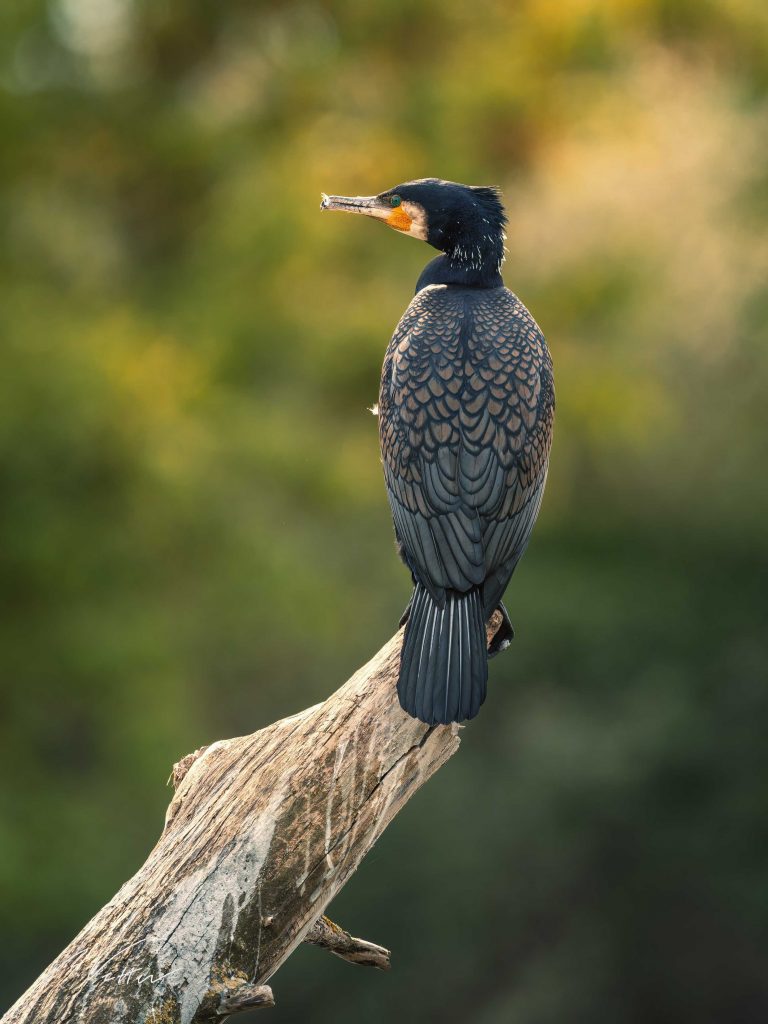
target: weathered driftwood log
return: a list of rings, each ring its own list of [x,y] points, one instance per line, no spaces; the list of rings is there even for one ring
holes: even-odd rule
[[[160,839],[145,863],[2,1018],[3,1024],[199,1024],[258,1006],[274,1005],[267,981],[300,942],[308,940],[350,961],[385,968],[389,966],[389,951],[353,937],[321,915],[329,902],[350,877],[386,826],[412,795],[459,747],[457,726],[427,727],[404,714],[398,705],[395,689],[402,630],[365,666],[325,702],[253,734],[215,743],[186,757],[173,770],[176,789]]]

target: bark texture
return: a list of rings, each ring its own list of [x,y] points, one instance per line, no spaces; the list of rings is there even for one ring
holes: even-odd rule
[[[247,1008],[273,1005],[267,981],[304,938],[354,962],[387,968],[389,951],[353,937],[322,917],[325,907],[349,878],[389,822],[415,791],[459,748],[457,726],[428,727],[404,714],[395,693],[402,631],[324,703],[248,736],[217,742],[184,758],[174,769],[175,795],[169,807],[164,831],[145,863],[2,1018],[3,1024],[201,1024]]]

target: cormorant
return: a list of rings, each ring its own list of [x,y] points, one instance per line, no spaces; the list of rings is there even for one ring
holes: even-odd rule
[[[540,507],[546,479],[554,410],[553,370],[545,340],[532,315],[502,281],[506,217],[499,190],[430,178],[410,181],[371,197],[322,196],[321,208],[362,214],[380,219],[394,229],[424,241],[442,253],[423,269],[413,298],[393,334],[384,360],[378,408],[381,454],[398,549],[413,578],[413,595],[400,623],[406,623],[397,690],[402,709],[428,725],[474,718],[486,696],[489,657],[507,647],[514,633],[501,597],[526,547]],[[485,623],[498,607],[504,622],[487,650]]]

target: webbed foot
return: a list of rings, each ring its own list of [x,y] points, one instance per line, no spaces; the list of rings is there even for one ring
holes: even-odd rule
[[[488,657],[492,658],[507,649],[514,638],[515,633],[506,608],[503,602],[499,602],[497,608],[502,616],[502,622],[499,628],[495,634],[488,648]]]

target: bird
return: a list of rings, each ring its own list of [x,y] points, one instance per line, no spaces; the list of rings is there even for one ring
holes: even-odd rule
[[[405,625],[396,691],[403,711],[431,726],[475,718],[487,695],[488,659],[507,648],[515,634],[502,597],[528,544],[544,493],[551,445],[555,400],[552,361],[541,329],[518,297],[504,286],[501,271],[504,262],[507,218],[498,187],[470,185],[434,178],[408,181],[373,196],[322,195],[321,209],[366,215],[439,251],[419,275],[414,296],[391,337],[383,362],[378,407],[380,448],[397,549],[412,577],[413,593],[399,625]],[[501,624],[488,647],[485,625],[497,608],[501,613]]]

